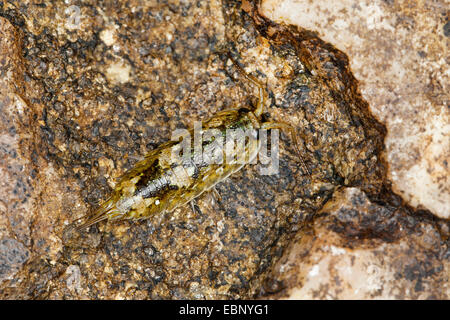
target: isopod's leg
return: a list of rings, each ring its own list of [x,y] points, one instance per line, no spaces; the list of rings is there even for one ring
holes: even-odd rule
[[[294,144],[296,150],[300,158],[300,161],[303,169],[308,175],[312,175],[306,164],[301,152],[300,145],[296,132],[294,127],[288,124],[281,122],[266,122],[261,125],[261,129],[267,129],[265,130],[275,129],[279,129],[288,131]]]
[[[220,202],[218,203],[222,202],[222,198],[220,194],[214,186],[212,189],[212,192],[214,195],[216,202]]]
[[[224,205],[222,201],[222,198],[220,194],[217,190],[215,186],[210,189],[211,191],[210,195],[211,197],[212,202],[214,205],[218,205],[222,210],[227,211],[227,210]]]
[[[194,199],[190,201],[191,209],[194,214],[197,214],[196,205],[195,201]],[[197,207],[198,209],[198,206]]]
[[[198,215],[202,216],[204,215],[201,209],[197,204],[196,200],[194,199],[190,201],[190,204],[192,212],[196,215],[198,214]]]
[[[253,76],[245,72],[245,71],[233,58],[229,52],[228,51],[228,56],[238,70],[240,74],[244,77],[254,85],[258,87],[259,96],[258,103],[256,110],[253,112],[258,119],[262,114],[264,112],[264,108],[266,100],[266,95],[267,93],[265,89],[265,86],[260,82]]]

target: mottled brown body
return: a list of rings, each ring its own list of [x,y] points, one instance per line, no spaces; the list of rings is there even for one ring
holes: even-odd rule
[[[208,148],[213,147],[213,139],[203,141],[203,152],[199,152],[191,145],[188,158],[174,158],[173,154],[178,152],[185,137],[181,137],[179,141],[169,141],[149,153],[120,179],[108,200],[103,203],[93,216],[78,227],[78,229],[84,228],[104,219],[141,219],[151,217],[157,213],[170,212],[194,199],[240,169],[255,158],[260,148],[260,144],[256,133],[258,129],[289,129],[296,145],[298,144],[292,127],[286,124],[277,122],[261,122],[265,99],[265,93],[261,84],[251,76],[247,74],[233,61],[243,75],[259,88],[259,100],[257,108],[253,111],[243,107],[223,111],[218,113],[208,120],[202,123],[202,129],[207,130],[216,129],[224,138],[227,130],[241,129],[247,132],[252,132],[242,145],[237,144],[231,149],[224,148],[223,163],[213,163],[208,159],[199,159],[200,154],[208,154]],[[190,129],[190,137],[194,137],[194,130]],[[231,162],[226,159],[236,159]]]

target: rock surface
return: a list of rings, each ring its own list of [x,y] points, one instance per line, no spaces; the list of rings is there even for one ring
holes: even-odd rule
[[[450,87],[449,25],[448,4],[444,1],[421,0],[412,2],[407,0],[376,1],[343,0],[330,2],[326,0],[311,1],[305,0],[263,0],[261,12],[270,19],[296,25],[315,32],[324,40],[346,53],[349,57],[351,69],[359,82],[362,95],[370,104],[371,112],[387,126],[386,148],[390,179],[393,183],[393,190],[400,194],[413,206],[428,209],[440,218],[450,218],[450,167],[448,162],[450,158]]]
[[[404,209],[378,205],[370,201],[363,192],[354,188],[344,188],[335,192],[332,199],[322,208],[319,218],[315,220],[313,225],[298,232],[295,239],[275,266],[268,280],[268,290],[281,290],[270,298],[306,299],[448,299],[450,295],[450,252],[441,239],[439,228],[436,224],[417,217],[411,217]]]
[[[448,298],[448,291],[436,292],[447,283],[449,224],[426,212],[411,210],[392,192],[383,155],[385,128],[372,115],[349,68],[346,55],[308,31],[275,23],[260,16],[254,2],[218,1],[169,1],[163,5],[132,1],[101,6],[95,1],[87,1],[78,7],[58,2],[51,6],[22,1],[19,9],[8,2],[0,3],[0,108],[0,145],[3,152],[0,156],[0,249],[0,298],[25,299],[218,299],[265,297],[327,297],[323,293],[314,294],[294,277],[300,260],[293,261],[292,274],[279,270],[287,255],[295,256],[305,230],[316,230],[318,235],[335,233],[335,243],[326,243],[340,252],[352,245],[377,264],[373,251],[365,251],[367,239],[370,248],[386,248],[411,259],[411,272],[394,263],[391,273],[407,279],[398,286],[400,292],[389,290],[390,281],[382,282],[381,296],[373,292],[381,280],[375,279],[372,287],[360,283],[355,297]],[[281,135],[280,169],[277,175],[261,176],[258,166],[249,166],[216,187],[222,197],[219,202],[208,195],[200,197],[193,211],[187,206],[167,215],[156,216],[147,221],[100,223],[79,234],[68,228],[70,222],[90,212],[108,195],[117,178],[157,145],[169,139],[173,129],[191,127],[193,122],[235,105],[253,106],[256,92],[239,74],[223,52],[230,52],[248,72],[267,84],[269,99],[266,107],[271,119],[282,120],[295,126],[304,146],[303,155],[312,174],[303,173],[289,136]],[[339,286],[351,287],[328,278],[327,272],[310,263],[312,275],[319,271],[334,297],[348,297],[350,293],[339,295]],[[332,258],[333,252],[324,256],[320,250],[307,251],[321,242],[309,241],[302,250],[315,253],[318,260]],[[362,203],[349,204],[350,195],[341,190],[349,190],[360,198]],[[417,289],[413,295],[408,291],[413,284]],[[424,237],[412,226],[420,226]],[[365,273],[362,259],[359,272]],[[359,210],[339,210],[353,206]],[[355,241],[363,235],[371,238]],[[404,251],[406,244],[414,249]]]
[[[16,272],[20,270],[23,264],[28,260],[29,252],[25,246],[21,243],[14,239],[4,238],[0,241],[0,281],[7,279],[12,279]]]

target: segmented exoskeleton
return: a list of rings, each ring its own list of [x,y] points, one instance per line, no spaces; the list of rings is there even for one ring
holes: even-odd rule
[[[206,159],[198,159],[198,152],[194,147],[190,148],[190,157],[174,159],[173,154],[179,152],[183,137],[176,141],[169,141],[150,152],[130,170],[125,173],[116,185],[109,198],[97,209],[95,213],[76,228],[79,230],[106,219],[138,219],[149,218],[157,213],[166,212],[171,212],[175,209],[188,203],[226,178],[240,169],[257,155],[260,145],[257,135],[252,135],[239,147],[226,151],[233,154],[226,154],[224,158],[233,158],[237,160],[232,162],[212,163]],[[240,107],[219,112],[208,120],[202,122],[202,129],[217,130],[224,135],[230,129],[240,128],[244,130],[273,129],[280,129],[287,130],[294,142],[297,152],[299,152],[297,137],[294,128],[286,123],[278,122],[263,122],[262,117],[267,93],[262,84],[252,76],[246,73],[229,54],[229,57],[242,75],[253,84],[258,87],[259,94],[257,106],[253,111],[245,107]],[[304,170],[308,171],[300,156]],[[193,129],[189,131],[192,137]]]

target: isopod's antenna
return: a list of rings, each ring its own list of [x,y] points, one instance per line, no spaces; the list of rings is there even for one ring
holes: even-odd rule
[[[280,129],[288,131],[294,144],[295,149],[299,156],[300,161],[303,169],[305,173],[311,176],[311,173],[302,155],[299,141],[297,137],[297,134],[294,127],[289,124],[282,122],[266,122],[262,124],[261,128],[264,129],[268,130],[273,129]]]
[[[254,85],[258,87],[259,94],[259,98],[258,105],[255,111],[254,112],[255,116],[259,118],[263,113],[266,100],[266,96],[267,92],[264,85],[260,82],[253,76],[245,72],[245,71],[237,62],[232,56],[230,52],[227,52],[227,56],[232,62],[235,66],[241,75],[244,77]]]

